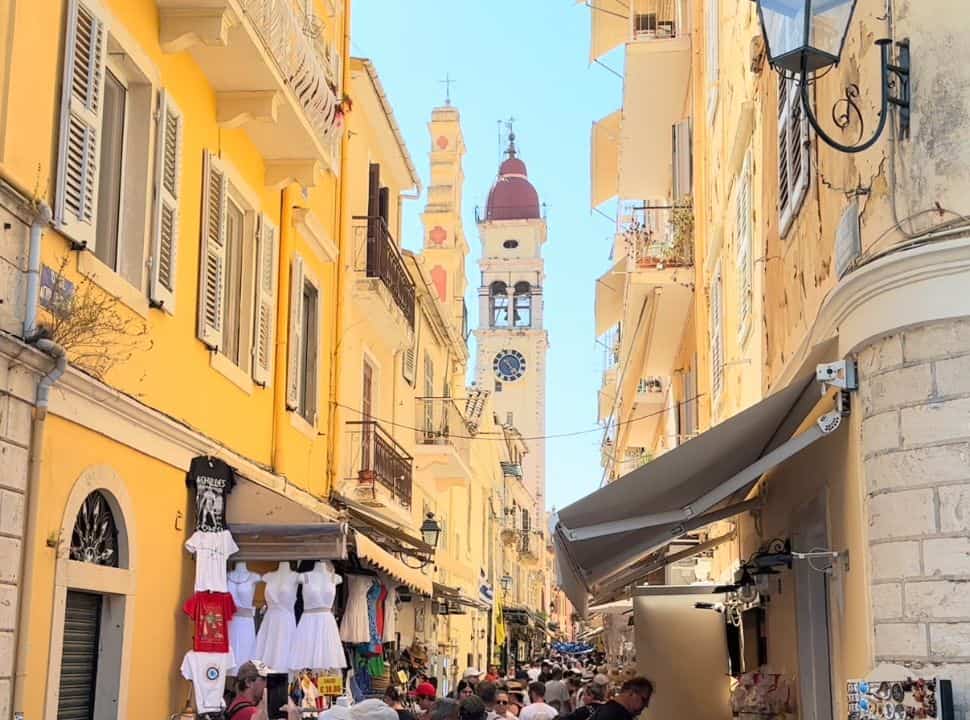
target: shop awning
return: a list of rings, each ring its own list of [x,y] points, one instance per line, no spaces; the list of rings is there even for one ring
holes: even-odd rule
[[[433,586],[433,598],[456,603],[464,606],[483,610],[487,610],[488,606],[479,600],[475,599],[463,594],[460,589],[448,586],[434,581]]]
[[[834,359],[834,341],[814,349],[789,384],[757,404],[568,507],[558,512],[555,546],[562,587],[579,614],[586,614],[589,592],[599,600],[611,598],[609,592],[639,579],[634,568],[643,568],[643,561],[682,535],[751,508],[752,501],[744,501],[745,494],[764,473],[838,428],[838,415],[827,414],[799,435],[791,437],[819,402],[820,392],[814,381],[817,364]]]
[[[622,0],[589,0],[591,36],[590,49],[590,62],[593,62],[625,42],[630,33],[630,12],[629,3]]]
[[[623,309],[624,291],[624,285],[627,279],[626,270],[627,260],[624,258],[611,267],[609,271],[596,280],[595,293],[595,320],[597,337],[601,336],[620,321]]]
[[[618,110],[593,123],[591,131],[590,154],[590,169],[591,207],[596,207],[618,195],[619,177],[620,129],[622,112]]]
[[[426,596],[433,596],[433,586],[431,578],[423,574],[420,570],[410,567],[387,551],[378,546],[375,542],[359,531],[354,531],[354,540],[358,557],[386,573],[397,581]]]
[[[365,534],[383,546],[392,548],[396,552],[402,552],[423,559],[433,557],[435,549],[413,534],[405,527],[391,523],[368,508],[337,493],[332,493],[332,500],[345,510],[350,527]]]
[[[226,521],[240,550],[233,556],[233,560],[272,561],[314,559],[344,559],[347,555],[347,525],[334,519],[330,508],[306,492],[290,486],[284,486],[279,491],[237,475],[235,487],[227,500]]]

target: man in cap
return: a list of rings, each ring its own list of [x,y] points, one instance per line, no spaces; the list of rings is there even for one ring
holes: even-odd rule
[[[466,681],[474,688],[476,688],[483,674],[481,671],[474,667],[468,667],[461,678]]]
[[[238,669],[235,696],[226,711],[225,716],[226,720],[253,720],[260,717],[261,709],[260,705],[263,701],[268,671],[267,667],[259,661],[249,661],[242,664]]]
[[[428,682],[422,682],[415,689],[414,694],[419,708],[421,712],[418,716],[419,720],[430,720],[431,716],[431,712],[435,704],[437,692],[435,686]]]

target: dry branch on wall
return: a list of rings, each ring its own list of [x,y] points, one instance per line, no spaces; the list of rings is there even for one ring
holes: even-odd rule
[[[45,334],[64,348],[72,365],[102,381],[111,369],[130,360],[135,353],[151,350],[152,344],[147,323],[126,308],[118,297],[106,292],[94,283],[90,277],[82,276],[76,284],[64,275],[71,256],[65,254],[53,276],[53,283],[45,306],[49,321],[43,324],[42,329]]]

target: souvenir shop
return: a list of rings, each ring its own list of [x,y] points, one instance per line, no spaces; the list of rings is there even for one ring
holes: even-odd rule
[[[431,596],[431,580],[379,545],[380,533],[366,533],[304,506],[294,509],[292,499],[239,477],[231,467],[216,458],[194,458],[186,479],[196,507],[195,528],[184,548],[195,557],[194,590],[182,608],[193,628],[192,646],[185,650],[180,673],[192,683],[185,716],[194,708],[197,718],[216,717],[224,707],[224,696],[233,689],[236,669],[249,660],[259,660],[271,670],[268,685],[290,693],[312,718],[342,695],[354,701],[383,694],[391,683],[405,685],[409,676],[397,672],[409,663],[401,658],[402,636],[413,638],[413,627],[402,627],[398,611],[415,597]],[[269,524],[275,517],[286,517],[285,524]]]

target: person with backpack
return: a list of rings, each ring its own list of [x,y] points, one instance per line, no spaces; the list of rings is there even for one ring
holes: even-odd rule
[[[236,694],[225,713],[225,720],[260,720],[265,714],[259,715],[262,711],[261,705],[266,688],[267,667],[259,661],[247,661],[238,668],[237,677]]]

